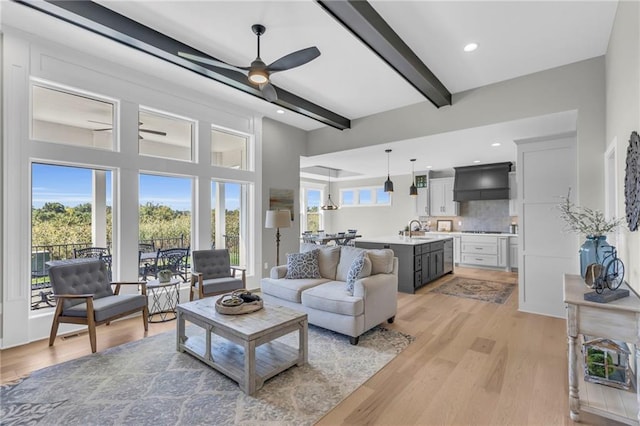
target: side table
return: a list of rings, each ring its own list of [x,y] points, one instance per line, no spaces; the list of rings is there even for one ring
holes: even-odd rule
[[[156,279],[147,281],[147,293],[151,298],[148,321],[152,323],[166,322],[177,318],[176,309],[179,302],[179,286],[182,281],[176,278],[172,278],[169,282],[161,282]]]

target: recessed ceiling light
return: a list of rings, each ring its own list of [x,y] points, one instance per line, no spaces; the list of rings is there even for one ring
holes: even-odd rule
[[[478,160],[474,160],[473,163],[479,163],[482,161]]]
[[[425,167],[428,169],[431,169],[432,167],[433,166],[429,165]]]
[[[497,143],[492,143],[491,145],[492,147],[496,147],[501,146],[501,143],[495,142]]]
[[[279,108],[276,112],[279,114],[284,114],[285,112],[284,110],[280,109]]]
[[[470,43],[464,46],[464,51],[467,52],[471,52],[477,49],[478,48],[478,44],[476,43]]]

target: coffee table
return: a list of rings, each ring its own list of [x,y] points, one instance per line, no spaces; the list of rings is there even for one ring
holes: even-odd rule
[[[177,338],[176,347],[178,351],[190,354],[238,383],[240,388],[248,395],[252,395],[261,388],[266,380],[295,365],[301,366],[307,363],[308,355],[308,329],[307,314],[283,307],[267,304],[260,310],[252,313],[240,315],[222,315],[215,310],[215,302],[219,297],[211,297],[177,305]],[[205,329],[204,336],[185,336],[185,320]],[[292,347],[275,339],[296,331],[298,332],[298,348]],[[222,348],[218,345],[212,345],[212,335],[220,336],[225,339]]]

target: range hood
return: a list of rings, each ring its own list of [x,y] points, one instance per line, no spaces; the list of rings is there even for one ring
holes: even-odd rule
[[[512,162],[504,162],[475,166],[455,167],[454,194],[454,201],[488,200],[509,199],[509,173],[511,169]]]

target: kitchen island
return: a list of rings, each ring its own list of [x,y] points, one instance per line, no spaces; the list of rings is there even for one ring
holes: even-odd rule
[[[421,287],[448,273],[453,272],[453,238],[445,235],[421,236],[412,238],[392,237],[363,238],[355,241],[356,247],[371,249],[380,249],[387,248],[393,250],[399,262],[398,285],[398,291],[412,294]]]

